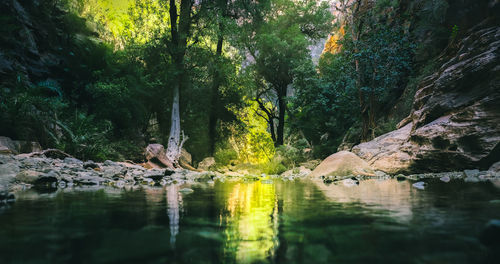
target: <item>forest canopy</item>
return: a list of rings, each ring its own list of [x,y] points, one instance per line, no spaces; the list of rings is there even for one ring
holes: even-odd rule
[[[420,0],[407,4],[400,1],[236,0],[47,0],[19,5],[4,4],[0,18],[3,24],[1,37],[4,50],[0,55],[13,63],[2,66],[0,87],[2,128],[0,134],[23,140],[36,140],[46,147],[56,147],[82,159],[104,160],[108,159],[141,161],[143,148],[150,143],[165,144],[170,161],[177,163],[183,147],[192,154],[195,162],[212,155],[220,166],[243,163],[260,164],[270,173],[278,173],[288,166],[313,158],[323,158],[340,148],[369,140],[395,128],[396,124],[409,110],[416,83],[433,64],[419,65],[415,58],[437,55],[419,40],[425,33],[437,35],[436,42],[454,37],[457,33],[439,27],[440,15],[448,7],[445,1]],[[17,59],[20,54],[31,54],[34,59]],[[418,12],[430,9],[434,12]]]

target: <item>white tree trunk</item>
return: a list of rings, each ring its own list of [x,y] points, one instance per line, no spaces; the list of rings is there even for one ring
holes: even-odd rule
[[[177,84],[174,86],[173,97],[171,116],[171,125],[166,154],[167,158],[174,164],[177,164],[181,153],[179,146],[181,145],[181,141],[180,137],[181,133],[180,121],[179,98],[179,85]]]

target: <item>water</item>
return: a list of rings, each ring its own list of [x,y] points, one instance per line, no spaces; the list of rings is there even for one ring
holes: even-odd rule
[[[498,258],[498,249],[484,246],[478,239],[488,220],[500,218],[500,187],[490,182],[464,184],[461,180],[447,183],[432,180],[423,191],[411,186],[412,182],[391,180],[364,180],[357,186],[346,186],[342,183],[326,185],[321,182],[304,181],[286,182],[274,180],[255,182],[233,181],[168,186],[164,188],[138,188],[134,190],[104,189],[67,189],[49,193],[40,193],[33,190],[18,193],[16,202],[9,206],[0,207],[0,263],[494,263]],[[192,193],[178,191],[187,187],[194,189]]]

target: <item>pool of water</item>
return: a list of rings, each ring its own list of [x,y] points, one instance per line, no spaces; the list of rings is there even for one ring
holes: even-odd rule
[[[432,180],[423,191],[413,187],[411,181],[383,180],[365,180],[354,186],[308,181],[283,181],[274,179],[249,182],[241,180],[128,189],[97,188],[67,189],[46,193],[30,190],[17,193],[17,202],[0,208],[0,263],[495,263],[499,256],[499,248],[482,244],[479,238],[487,222],[493,219],[500,219],[500,187],[492,182],[469,183],[454,181],[447,183]]]

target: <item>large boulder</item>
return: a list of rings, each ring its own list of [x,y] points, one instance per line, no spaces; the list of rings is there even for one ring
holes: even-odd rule
[[[191,165],[192,163],[192,156],[186,149],[182,148],[181,151],[181,155],[179,159],[179,162]]]
[[[213,166],[216,164],[215,158],[213,157],[205,157],[198,165],[198,169],[203,170],[208,170]]]
[[[0,136],[0,154],[14,154],[25,153],[38,152],[42,150],[42,149],[39,143],[37,142],[23,141],[13,140],[7,137]]]
[[[368,163],[353,153],[348,151],[341,151],[331,155],[324,160],[314,169],[310,175],[311,177],[332,176],[343,176],[356,175],[371,176],[375,176],[374,172]]]
[[[145,154],[146,158],[148,162],[146,163],[152,168],[164,168],[166,167],[173,168],[173,164],[172,163],[167,157],[165,151],[164,146],[160,144],[150,144],[146,147]]]
[[[455,48],[451,48],[440,58],[441,68],[421,82],[416,93],[411,114],[398,125],[399,129],[367,142],[353,147],[352,151],[367,161],[373,168],[390,173],[409,172],[423,172],[461,170],[471,168],[488,169],[500,156],[500,108],[498,104],[500,98],[500,28],[497,24],[486,21],[468,32],[464,38],[458,41]]]

